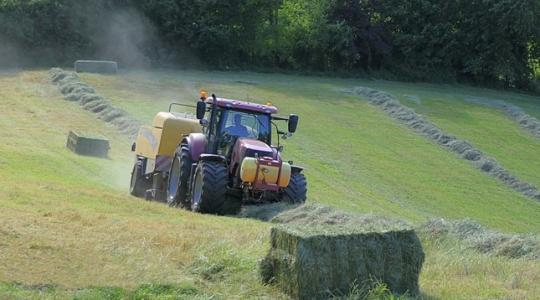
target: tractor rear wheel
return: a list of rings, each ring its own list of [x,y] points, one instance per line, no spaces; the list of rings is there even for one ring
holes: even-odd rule
[[[167,204],[174,207],[179,206],[185,208],[190,208],[190,203],[188,197],[188,190],[189,178],[191,171],[191,167],[192,163],[190,151],[187,148],[183,147],[181,149],[177,150],[171,164],[171,168],[169,173],[167,189]]]
[[[304,174],[296,172],[292,174],[289,184],[283,191],[282,197],[283,201],[293,204],[297,204],[304,203],[307,197],[307,183]]]
[[[222,215],[227,215],[236,214],[240,211],[242,202],[241,199],[227,195],[228,173],[226,165],[220,162],[210,161],[205,161],[198,164],[193,181],[191,205],[192,210],[197,212]]]
[[[145,197],[146,190],[150,188],[150,181],[146,178],[144,176],[143,163],[141,159],[137,159],[133,167],[131,175],[130,186],[130,194],[136,197]]]

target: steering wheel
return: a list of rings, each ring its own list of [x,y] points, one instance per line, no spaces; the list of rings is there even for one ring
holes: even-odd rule
[[[233,139],[233,137],[229,132],[225,131],[222,133],[221,142],[221,147],[223,147],[231,143]]]

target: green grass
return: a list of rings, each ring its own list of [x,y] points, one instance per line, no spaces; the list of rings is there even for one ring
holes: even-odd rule
[[[496,179],[486,176],[464,161],[388,118],[383,112],[354,96],[338,92],[337,88],[350,87],[356,85],[381,85],[373,82],[281,75],[190,71],[164,72],[136,72],[115,76],[83,75],[83,78],[114,103],[146,122],[150,122],[156,112],[167,109],[169,103],[174,99],[188,104],[196,101],[199,89],[203,88],[220,96],[258,101],[263,103],[270,101],[279,107],[284,114],[295,112],[301,116],[298,133],[290,140],[286,142],[285,157],[305,166],[309,187],[309,200],[358,212],[371,212],[418,221],[433,217],[463,218],[471,217],[486,225],[506,231],[525,231],[540,232],[540,204],[524,197],[500,184]],[[417,86],[426,92],[436,90],[436,86]],[[396,84],[402,92],[415,85]],[[521,133],[517,125],[507,121],[516,133]],[[528,146],[522,141],[517,147]],[[531,154],[537,148],[529,146]],[[257,84],[246,84],[238,82],[251,82]],[[535,168],[529,172],[533,177]],[[465,89],[460,93],[470,93]]]
[[[529,114],[540,116],[540,97],[535,97],[510,93],[479,90],[468,88],[448,90],[443,88],[439,89],[422,89],[408,90],[402,85],[388,83],[377,87],[391,92],[399,98],[401,102],[427,117],[440,128],[461,138],[469,141],[484,152],[498,160],[503,166],[521,179],[540,187],[540,161],[538,157],[540,150],[540,140],[524,130],[512,120],[507,117],[503,111],[493,108],[465,102],[463,97],[481,97],[486,99],[501,100],[517,105],[525,109]],[[418,98],[412,99],[411,95]]]
[[[45,71],[0,74],[0,108],[5,117],[0,120],[0,298],[17,299],[185,298],[244,299],[261,298],[278,299],[286,297],[271,286],[261,285],[256,266],[268,249],[269,224],[253,220],[202,215],[169,208],[162,204],[142,201],[126,195],[132,159],[129,140],[75,104],[65,101],[48,81]],[[243,73],[159,72],[117,76],[82,76],[116,103],[140,118],[149,121],[156,111],[164,109],[172,97],[187,102],[196,98],[199,86],[232,97],[270,100],[284,109],[284,113],[297,112],[301,114],[299,133],[287,145],[285,155],[307,166],[310,188],[309,201],[327,203],[350,211],[373,212],[419,221],[432,216],[461,217],[468,216],[505,231],[540,231],[538,205],[508,190],[455,157],[391,121],[379,111],[359,100],[333,91],[334,87],[349,86],[358,82],[329,79]],[[461,248],[459,242],[424,239],[426,261],[420,284],[424,299],[516,298],[532,299],[539,294],[540,266],[539,262],[491,257]],[[79,130],[108,136],[112,147],[109,160],[77,156],[64,147],[68,130]],[[257,81],[258,85],[235,84],[234,80]],[[171,85],[175,95],[162,92]]]

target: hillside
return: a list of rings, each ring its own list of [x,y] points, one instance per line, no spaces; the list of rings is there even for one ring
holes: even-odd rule
[[[495,180],[482,174],[466,162],[393,121],[382,112],[356,96],[340,92],[340,89],[363,85],[383,88],[392,84],[381,85],[367,81],[345,80],[247,73],[229,73],[215,72],[210,75],[202,72],[185,71],[175,72],[131,73],[116,77],[83,74],[83,78],[114,103],[144,121],[149,122],[156,112],[167,108],[172,100],[193,103],[200,88],[228,97],[271,102],[279,107],[284,114],[297,113],[301,116],[299,131],[294,138],[286,142],[285,155],[306,167],[310,185],[309,200],[358,212],[371,212],[418,221],[433,217],[465,218],[470,217],[486,225],[502,230],[540,232],[540,205],[510,190]],[[513,140],[507,148],[522,149],[528,156],[499,151],[489,152],[494,147],[484,149],[490,156],[502,156],[501,162],[511,161],[509,168],[531,175],[523,177],[528,180],[537,178],[533,155],[540,152],[540,142],[522,133],[519,127],[510,120],[492,130]],[[429,94],[430,86],[398,84],[399,94],[424,92]],[[462,126],[459,119],[448,132],[461,136],[463,130],[453,130]],[[449,105],[448,119],[453,115],[454,104]],[[475,129],[480,131],[484,128],[480,125]],[[507,134],[511,129],[516,135]],[[469,139],[469,134],[460,138]],[[526,101],[533,101],[528,97],[524,97]]]
[[[119,298],[129,293],[134,297],[177,294],[186,298],[265,298],[286,298],[280,292],[259,282],[256,263],[267,252],[269,224],[257,220],[200,215],[129,197],[127,189],[132,160],[129,140],[73,103],[63,100],[56,88],[49,83],[46,70],[26,72],[5,72],[0,74],[0,108],[7,117],[0,118],[0,183],[0,298]],[[301,116],[298,133],[286,143],[285,156],[306,166],[309,183],[309,201],[331,205],[348,211],[364,213],[370,212],[420,222],[434,217],[471,218],[492,228],[508,232],[540,232],[540,204],[508,189],[455,156],[391,120],[385,114],[358,97],[340,92],[342,88],[363,85],[379,88],[397,85],[402,93],[418,94],[429,105],[429,91],[439,88],[434,86],[263,74],[186,71],[172,72],[157,71],[128,73],[117,76],[83,75],[82,79],[94,86],[99,93],[143,122],[149,122],[155,113],[166,108],[171,100],[194,102],[200,88],[228,97],[273,102],[285,114],[295,112]],[[427,258],[419,285],[425,299],[467,299],[472,296],[485,299],[505,297],[530,299],[539,294],[540,266],[537,261],[488,256],[469,249],[452,239],[437,240],[422,237]],[[65,148],[66,133],[72,129],[105,135],[112,141],[109,160],[77,156]],[[521,98],[529,104],[523,108],[533,114],[538,107],[530,97],[508,94],[519,104]],[[485,145],[464,136],[502,162],[509,153],[504,151],[490,153],[488,140]],[[536,147],[531,137],[520,135],[515,140],[515,148]],[[508,164],[509,169],[534,175],[534,170],[518,163]],[[510,127],[519,134],[519,126],[506,121],[499,134],[506,136]],[[448,121],[448,130],[460,135],[452,121]],[[447,88],[441,85],[439,93],[447,93]],[[461,93],[471,93],[464,87]],[[434,117],[432,121],[445,125]]]

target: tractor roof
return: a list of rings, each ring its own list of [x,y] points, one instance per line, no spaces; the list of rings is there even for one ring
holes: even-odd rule
[[[230,108],[236,110],[242,110],[251,111],[270,114],[274,114],[278,112],[278,110],[275,106],[269,105],[265,105],[254,103],[237,100],[220,98],[216,98],[216,102],[217,106],[226,108]],[[211,98],[207,100],[212,103],[213,101]]]

